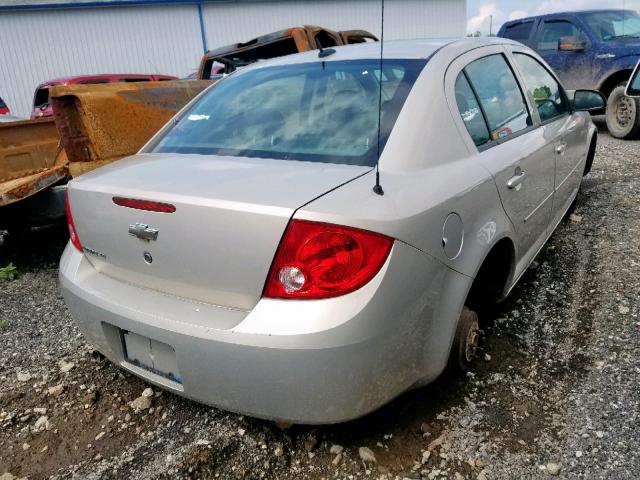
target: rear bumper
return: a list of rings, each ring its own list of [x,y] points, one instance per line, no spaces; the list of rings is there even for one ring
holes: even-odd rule
[[[61,261],[60,278],[63,294],[73,316],[90,342],[113,362],[157,385],[198,401],[232,411],[257,417],[303,423],[335,423],[349,420],[369,413],[421,380],[435,378],[444,367],[459,310],[450,306],[452,294],[444,295],[443,283],[453,285],[455,291],[464,291],[468,279],[450,270],[424,254],[397,242],[387,263],[372,282],[356,292],[336,299],[313,301],[262,300],[249,312],[193,303],[184,299],[129,285],[98,273],[81,253],[68,244]],[[182,385],[128,363],[125,359],[120,330],[130,331],[169,345],[174,348]],[[447,302],[449,314],[440,315],[442,301]]]

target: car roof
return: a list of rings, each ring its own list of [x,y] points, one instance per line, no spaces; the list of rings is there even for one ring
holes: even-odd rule
[[[452,46],[459,50],[471,49],[483,46],[502,44],[516,44],[518,43],[508,39],[497,37],[462,37],[464,38],[436,39],[418,39],[385,41],[383,48],[383,59],[428,59],[440,50],[446,47]],[[381,48],[381,43],[375,42],[369,42],[342,46],[331,47],[336,53],[324,58],[324,61],[334,61],[368,59],[380,58]],[[246,72],[258,68],[281,65],[300,64],[318,61],[319,50],[312,50],[307,52],[299,53],[273,59],[256,62],[242,69],[241,72]]]
[[[632,13],[636,13],[635,11],[626,9],[587,9],[583,10],[564,11],[538,15],[534,16],[529,16],[511,20],[508,21],[503,24],[505,26],[516,24],[525,21],[532,21],[537,19],[553,17],[565,16],[578,15],[600,13],[621,12]]]

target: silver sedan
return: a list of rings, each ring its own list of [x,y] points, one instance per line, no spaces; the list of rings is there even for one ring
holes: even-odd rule
[[[385,44],[383,61],[376,43],[310,52],[255,64],[225,78],[190,103],[137,154],[69,182],[67,210],[71,238],[61,260],[60,279],[66,302],[88,340],[114,363],[156,385],[204,403],[258,417],[300,423],[337,423],[368,414],[406,390],[430,383],[447,368],[464,370],[473,358],[477,342],[478,310],[505,297],[572,205],[594,156],[597,132],[589,116],[605,107],[601,95],[588,91],[566,92],[548,66],[528,47],[503,39],[466,39],[455,41],[404,41]]]

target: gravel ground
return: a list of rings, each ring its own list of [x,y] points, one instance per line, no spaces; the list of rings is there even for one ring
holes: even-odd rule
[[[13,261],[19,268],[20,278],[0,284],[0,479],[26,478],[140,478],[302,479],[405,478],[504,479],[549,477],[635,479],[640,471],[640,208],[640,142],[618,142],[602,131],[593,173],[585,179],[574,217],[562,224],[508,299],[484,327],[482,351],[472,371],[463,379],[444,378],[430,386],[407,394],[364,419],[338,426],[277,428],[274,424],[208,408],[164,392],[146,392],[137,410],[129,405],[149,386],[112,365],[85,343],[66,310],[57,286],[57,264],[64,242],[63,230],[42,231],[31,243],[1,262]]]

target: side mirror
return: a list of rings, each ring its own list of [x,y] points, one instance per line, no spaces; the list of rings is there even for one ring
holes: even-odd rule
[[[578,52],[586,50],[587,44],[585,40],[579,37],[575,36],[566,36],[564,37],[560,37],[558,45],[558,50],[562,51]]]
[[[640,97],[640,62],[638,62],[628,82],[626,87],[625,94],[630,97]]]
[[[573,99],[573,106],[575,111],[586,111],[593,115],[597,115],[604,114],[606,110],[606,100],[603,94],[594,90],[576,90]]]

